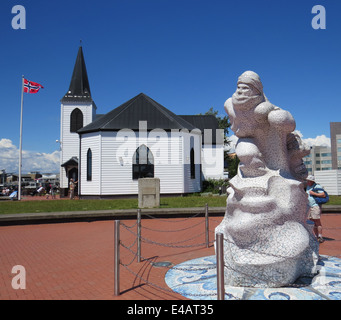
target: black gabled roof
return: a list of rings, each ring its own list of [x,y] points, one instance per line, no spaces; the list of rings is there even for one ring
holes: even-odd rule
[[[126,129],[139,130],[139,121],[147,121],[147,130],[158,129],[168,130],[173,129],[185,129],[192,130],[196,128],[183,118],[175,114],[143,93],[138,95],[97,119],[88,125],[78,130],[78,133],[83,133],[99,131],[116,131],[122,129]]]
[[[217,141],[216,130],[217,129],[219,129],[219,124],[217,118],[213,115],[180,115],[180,117],[190,123],[196,128],[200,129],[202,133],[203,139],[203,143],[206,144],[211,144],[222,143],[222,141]],[[212,135],[212,140],[208,138],[206,142],[205,140],[206,136],[205,135],[205,129],[211,129]]]
[[[73,72],[70,83],[69,89],[67,93],[63,97],[60,102],[71,101],[79,101],[92,102],[90,87],[86,67],[82,48],[80,45],[78,52]]]
[[[180,115],[180,117],[189,122],[197,128],[201,130],[202,131],[205,129],[219,129],[219,124],[217,118],[213,115]]]

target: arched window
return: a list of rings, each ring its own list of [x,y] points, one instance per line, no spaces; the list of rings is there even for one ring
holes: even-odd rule
[[[154,177],[154,158],[152,153],[148,147],[144,145],[142,145],[138,148],[137,148],[133,156],[133,160],[132,171],[133,179],[136,179],[148,177]]]
[[[87,181],[91,181],[92,179],[92,152],[90,148],[89,148],[87,152]]]
[[[70,132],[78,132],[76,131],[83,127],[83,114],[81,110],[77,108],[73,110],[70,116]]]
[[[190,169],[191,179],[195,179],[195,157],[194,148],[191,148],[190,155]]]

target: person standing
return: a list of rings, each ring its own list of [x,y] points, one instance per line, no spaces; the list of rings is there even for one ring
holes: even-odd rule
[[[315,178],[313,175],[309,175],[306,179],[307,183],[307,187],[306,191],[308,195],[309,207],[310,207],[308,217],[309,221],[310,220],[314,223],[314,227],[313,229],[314,233],[317,238],[318,242],[322,243],[324,240],[322,235],[321,212],[321,205],[317,204],[314,197],[326,197],[326,196],[325,192],[321,191],[313,191],[316,189],[323,189],[320,185],[315,182]]]
[[[51,194],[51,198],[54,199],[55,199],[55,185],[53,184],[51,184],[51,189],[50,190]]]
[[[70,198],[71,200],[74,199],[74,195],[77,182],[78,181],[74,181],[71,177],[70,182]]]

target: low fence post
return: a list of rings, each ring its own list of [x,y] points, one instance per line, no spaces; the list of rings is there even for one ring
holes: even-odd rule
[[[224,253],[223,234],[221,233],[217,233],[216,236],[216,255],[217,275],[217,299],[220,300],[224,300],[225,293],[224,282]]]
[[[140,263],[141,261],[141,209],[138,209],[137,214],[137,262]]]
[[[206,202],[205,209],[205,232],[206,248],[210,247],[209,246],[209,222],[208,217],[209,219],[208,209],[208,205]]]
[[[120,294],[120,282],[119,284],[120,268],[119,266],[120,262],[120,220],[115,220],[114,229],[114,279],[114,292],[115,296],[121,295]]]

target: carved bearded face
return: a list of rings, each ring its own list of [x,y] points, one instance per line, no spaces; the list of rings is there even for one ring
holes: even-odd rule
[[[242,110],[244,111],[249,110],[255,107],[259,104],[264,101],[264,96],[255,88],[252,85],[241,82],[238,82],[236,92],[233,94],[232,99],[233,104],[235,109],[238,110]]]

